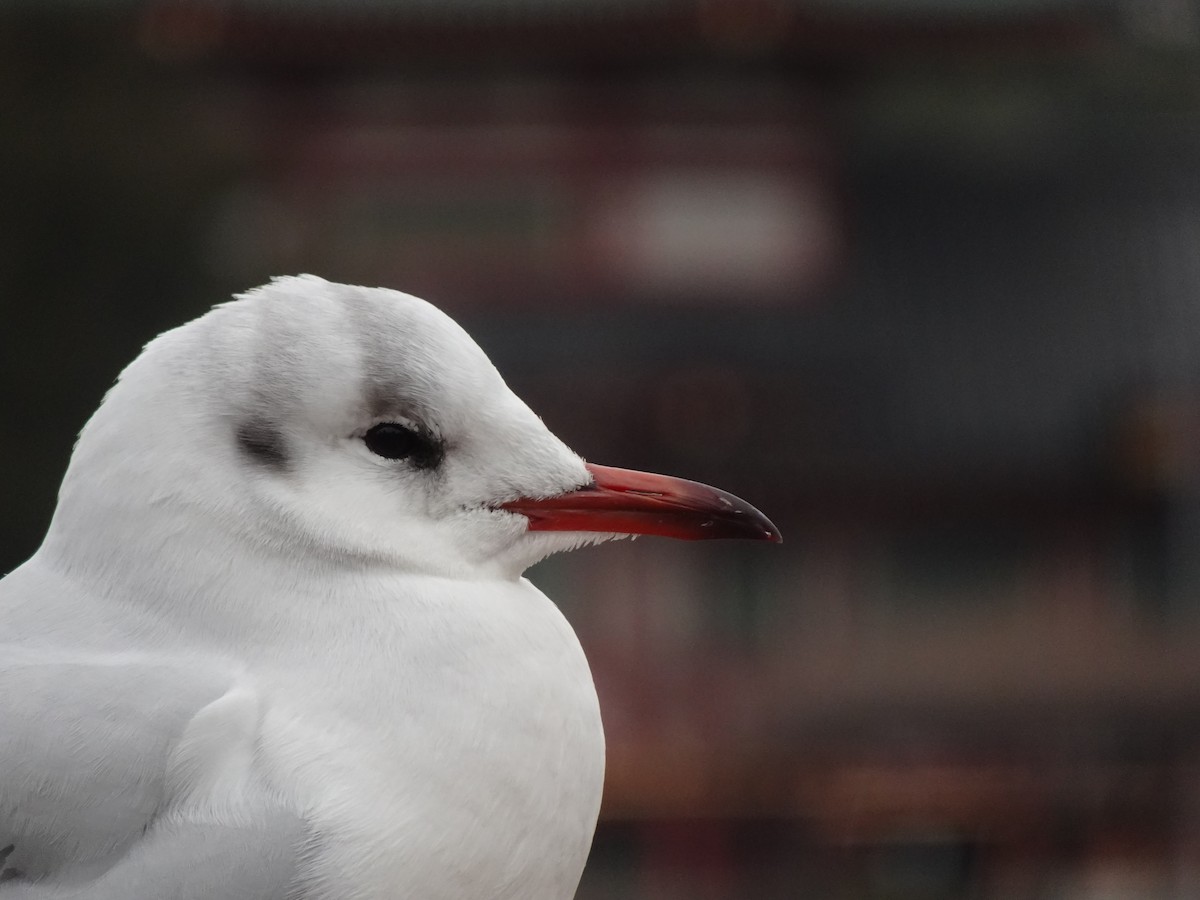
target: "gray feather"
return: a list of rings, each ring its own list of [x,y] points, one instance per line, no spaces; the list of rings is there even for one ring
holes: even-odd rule
[[[56,661],[53,650],[41,656],[12,646],[0,648],[0,767],[0,846],[6,850],[0,900],[87,898],[91,900],[280,900],[300,896],[293,887],[305,835],[302,820],[268,802],[264,791],[247,819],[232,826],[158,818],[170,801],[167,785],[168,760],[195,714],[230,688],[229,675],[213,670],[90,658],[86,663]]]
[[[304,900],[298,849],[305,844],[306,832],[301,819],[280,810],[265,810],[252,822],[243,826],[189,825],[157,829],[135,845],[129,854],[99,876],[82,882],[70,879],[47,878],[37,882],[13,881],[0,885],[0,897],[4,900]]]

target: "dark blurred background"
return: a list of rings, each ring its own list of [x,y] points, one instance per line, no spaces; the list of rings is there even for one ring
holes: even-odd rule
[[[594,664],[610,739],[609,790],[581,900],[1071,898],[1200,898],[1200,2],[1194,0],[157,0],[7,0],[0,9],[0,572],[36,549],[76,433],[121,368],[152,335],[276,274],[309,271],[337,280],[397,287],[435,300],[472,331],[521,395],[587,459],[707,480],[752,499],[784,529],[784,546],[700,546],[642,540],[552,559],[531,573],[573,619]]]

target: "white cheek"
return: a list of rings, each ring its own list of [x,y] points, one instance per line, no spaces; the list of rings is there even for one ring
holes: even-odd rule
[[[335,551],[357,556],[391,557],[397,549],[435,551],[420,523],[426,520],[427,496],[411,473],[398,472],[385,465],[378,465],[365,448],[344,445],[311,455],[279,484],[281,497],[309,537]]]
[[[495,569],[495,557],[503,555],[526,534],[526,522],[522,516],[490,509],[477,495],[462,503],[445,491],[451,473],[405,469],[404,464],[379,459],[353,441],[330,448],[309,448],[295,470],[272,484],[272,506],[285,508],[289,527],[303,530],[301,545],[312,547],[315,542],[328,555],[378,560],[408,570],[455,576]]]

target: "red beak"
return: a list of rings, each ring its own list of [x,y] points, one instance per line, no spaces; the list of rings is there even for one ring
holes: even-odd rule
[[[528,517],[530,531],[579,531],[657,535],[689,540],[726,538],[781,541],[780,531],[759,510],[734,495],[700,483],[658,474],[587,464],[594,483],[578,490],[542,499],[521,498],[502,504],[502,508]]]

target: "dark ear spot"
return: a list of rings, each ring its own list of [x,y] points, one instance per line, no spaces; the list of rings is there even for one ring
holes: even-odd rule
[[[23,878],[23,874],[20,870],[10,867],[6,867],[4,864],[8,857],[12,854],[15,849],[14,844],[10,844],[0,849],[0,883],[11,881]]]
[[[263,420],[246,420],[239,425],[236,432],[236,439],[239,450],[251,463],[279,472],[286,471],[289,466],[288,449],[283,435],[273,423]]]

